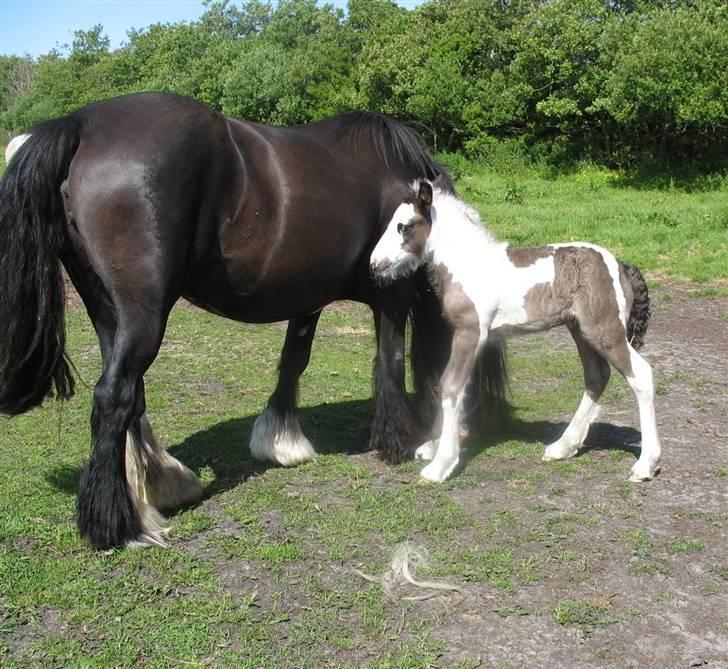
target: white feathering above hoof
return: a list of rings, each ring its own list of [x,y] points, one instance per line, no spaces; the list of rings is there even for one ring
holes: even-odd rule
[[[141,548],[153,546],[164,548],[167,546],[165,540],[169,533],[169,521],[151,505],[141,502],[137,502],[139,513],[142,523],[142,531],[140,535],[137,539],[127,542],[126,548]]]
[[[306,438],[301,429],[297,417],[290,417],[283,419],[276,413],[268,407],[255,421],[250,441],[250,452],[255,459],[271,461],[283,466],[293,466],[316,458],[316,453],[310,441]]]
[[[198,500],[202,495],[202,487],[198,478],[193,472],[159,445],[145,416],[141,420],[142,431],[140,443],[135,439],[131,432],[127,432],[126,461],[127,479],[134,495],[142,503],[164,509],[175,509]]]

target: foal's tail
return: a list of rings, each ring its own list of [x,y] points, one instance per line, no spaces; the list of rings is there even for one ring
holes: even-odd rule
[[[426,425],[431,425],[437,412],[440,395],[439,381],[450,357],[452,344],[452,331],[443,317],[441,301],[430,284],[426,269],[419,269],[417,276],[417,298],[410,313],[411,337],[411,361],[416,399],[421,417]],[[469,384],[465,410],[468,427],[478,431],[484,426],[484,416],[492,417],[507,414],[506,396],[508,389],[507,363],[505,342],[500,341],[485,345],[479,355]]]
[[[67,175],[70,162],[78,146],[80,133],[79,121],[72,115],[39,125],[10,161],[0,183],[0,412],[12,415],[20,414],[38,405],[55,389],[56,398],[69,398],[74,392],[74,381],[65,352],[64,289],[59,257],[66,243],[65,218],[61,186]]]
[[[638,349],[642,347],[649,320],[651,316],[650,302],[648,290],[644,277],[638,268],[620,261],[620,263],[630,282],[633,293],[633,301],[627,324],[627,338],[633,348]]]

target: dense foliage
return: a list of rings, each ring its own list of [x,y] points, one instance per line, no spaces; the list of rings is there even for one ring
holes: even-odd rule
[[[284,0],[280,2],[208,0],[204,14],[197,23],[157,24],[131,33],[122,48],[112,51],[100,25],[77,33],[71,46],[37,58],[0,57],[0,123],[10,134],[26,129],[42,119],[64,113],[93,100],[133,91],[162,90],[192,95],[229,114],[263,122],[286,124],[302,122],[360,107],[412,120],[438,150],[461,150],[486,157],[504,139],[530,154],[556,161],[585,157],[621,166],[644,158],[716,165],[728,154],[728,8],[723,0],[430,0],[410,11],[389,0],[349,0],[346,11],[311,0]]]

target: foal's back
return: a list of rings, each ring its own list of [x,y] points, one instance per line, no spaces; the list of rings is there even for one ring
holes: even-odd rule
[[[577,242],[525,248],[505,247],[504,271],[499,283],[499,305],[490,327],[492,334],[503,336],[546,329],[565,324],[577,324],[581,327],[591,327],[596,323],[625,326],[632,302],[632,290],[623,265],[607,250],[595,245]]]

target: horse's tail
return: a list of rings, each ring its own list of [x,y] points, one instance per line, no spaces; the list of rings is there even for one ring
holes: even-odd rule
[[[59,257],[66,242],[65,215],[61,186],[67,175],[70,162],[79,144],[80,122],[72,115],[38,125],[14,156],[0,182],[0,412],[12,415],[20,414],[40,404],[54,390],[58,399],[69,398],[74,392],[74,381],[65,352],[64,286]]]
[[[620,261],[622,267],[629,280],[633,294],[633,301],[627,324],[627,338],[633,348],[638,349],[642,347],[649,320],[651,316],[650,302],[648,290],[645,279],[638,268]]]
[[[432,287],[425,269],[420,269],[417,276],[417,297],[410,312],[411,340],[411,358],[414,388],[417,402],[421,416],[426,425],[432,425],[438,406],[440,395],[440,379],[450,356],[452,344],[452,332],[443,315],[441,301]],[[477,429],[484,427],[484,416],[505,415],[507,408],[506,396],[508,388],[506,348],[504,342],[497,341],[485,346],[478,356],[466,398],[465,416],[470,428]]]

